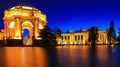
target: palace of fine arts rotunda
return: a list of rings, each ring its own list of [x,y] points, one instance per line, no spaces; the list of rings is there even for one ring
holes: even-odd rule
[[[44,28],[47,23],[46,16],[46,15],[41,12],[41,11],[30,5],[26,4],[22,4],[18,5],[4,11],[4,18],[3,16],[4,24],[4,28],[1,32],[2,36],[3,34],[3,39],[6,40],[16,40],[20,41],[19,40],[23,42],[23,44],[28,45],[32,45],[33,43],[33,38],[34,40],[38,40],[40,39],[39,36],[40,30]],[[27,30],[29,32],[26,38],[25,34],[24,36],[25,31],[23,30]]]

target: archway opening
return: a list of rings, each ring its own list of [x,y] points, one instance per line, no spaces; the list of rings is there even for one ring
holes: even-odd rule
[[[25,29],[27,28],[23,29],[22,35],[24,36],[22,37],[29,37],[30,36],[30,32],[29,29]]]
[[[23,44],[25,45],[29,45],[30,43],[30,37],[29,39],[30,35],[30,30],[26,28],[24,28],[22,32],[23,40]]]
[[[32,37],[34,36],[33,33],[33,24],[29,21],[24,21],[22,24],[22,30],[23,42],[24,45],[32,45]]]

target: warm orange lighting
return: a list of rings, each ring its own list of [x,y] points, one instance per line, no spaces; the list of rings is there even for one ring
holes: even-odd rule
[[[22,5],[18,5],[4,11],[4,16],[3,18],[5,26],[4,27],[4,31],[2,35],[1,33],[0,35],[0,39],[3,39],[4,36],[4,38],[5,40],[5,38],[8,39],[22,39],[23,34],[21,33],[23,33],[23,29],[26,28],[31,32],[29,32],[30,34],[26,45],[32,45],[32,41],[33,37],[38,40],[38,39],[40,40],[39,36],[38,38],[40,31],[39,29],[43,29],[47,22],[46,17],[46,15],[44,14],[39,10],[34,7],[29,5],[21,4]],[[1,35],[3,36],[3,37],[2,38]]]
[[[32,10],[32,7],[23,6],[22,8],[24,9],[28,9]]]
[[[26,13],[23,13],[22,16],[30,16]]]
[[[9,28],[14,28],[15,22],[11,22],[9,26]]]
[[[88,32],[90,32],[85,29],[83,32],[74,33],[73,31],[69,33],[63,34],[61,34],[61,37],[64,37],[62,38],[58,37],[56,38],[61,40],[56,40],[58,41],[58,45],[60,41],[62,41],[61,44],[89,44],[88,40],[89,34]],[[107,40],[107,36],[102,36],[105,35],[107,35],[106,31],[103,31],[99,30],[98,33],[99,35],[103,35],[101,36],[98,37],[98,41],[95,43],[100,44],[108,44]],[[69,37],[69,38],[68,39],[68,37]],[[64,40],[66,41],[63,41]]]
[[[23,39],[20,37],[14,37],[14,39]]]
[[[39,29],[43,29],[42,25],[40,23],[39,25]]]
[[[35,50],[30,49],[33,47],[28,47],[29,48],[24,47],[20,48],[22,47],[17,47],[9,48],[11,47],[6,47],[5,50],[6,50],[5,59],[5,63],[7,64],[6,67],[49,67],[49,62],[48,58],[47,54],[48,56],[46,49],[39,47],[41,48],[36,48],[35,46],[35,49],[33,48]]]
[[[22,25],[27,24],[28,25],[29,24],[33,27],[32,23],[28,21],[26,21],[21,25],[24,26]]]

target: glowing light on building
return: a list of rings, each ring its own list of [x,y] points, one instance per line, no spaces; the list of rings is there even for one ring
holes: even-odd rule
[[[30,35],[28,39],[26,40],[28,40],[27,43],[23,44],[26,45],[24,44],[29,45],[30,45],[34,42],[32,42],[33,38],[33,36],[36,40],[41,38],[38,37],[40,32],[39,29],[43,29],[47,22],[46,17],[46,15],[44,14],[39,10],[32,6],[28,4],[20,4],[4,11],[4,16],[3,18],[5,26],[4,27],[4,31],[3,35],[5,36],[4,39],[20,39],[24,38],[22,32],[23,34],[23,29],[26,28],[30,31],[30,33],[29,31]],[[41,24],[38,23],[43,23]],[[35,16],[36,15],[38,16]]]
[[[59,45],[59,41],[60,43],[65,45],[66,44],[89,44],[88,40],[89,34],[87,30],[85,30],[82,32],[74,33],[73,31],[69,33],[65,34],[61,34],[61,37],[59,38],[60,37],[56,37],[60,39],[61,40],[57,40]],[[95,43],[99,44],[108,44],[107,40],[107,36],[99,36],[98,39],[101,39]],[[107,35],[106,31],[103,31],[99,30],[98,34],[101,35]],[[69,38],[65,38],[68,37],[69,36]],[[79,37],[78,38],[78,36],[79,36]]]
[[[41,20],[45,20],[42,18],[41,16]]]
[[[40,23],[39,25],[39,29],[43,29],[43,27]]]
[[[12,7],[11,10],[15,9],[15,7]]]
[[[24,26],[22,25],[27,24],[27,25],[30,24],[33,28],[33,24],[28,21],[26,21],[21,25]]]
[[[24,27],[23,30],[25,29],[29,30],[29,31],[31,30],[27,27]],[[24,31],[21,32],[23,33]]]
[[[9,28],[14,28],[15,22],[11,22],[9,26]]]
[[[31,9],[33,8],[24,6],[21,8],[26,9],[33,10]]]
[[[14,39],[22,39],[22,37],[18,36],[19,37],[14,37]]]
[[[22,16],[29,16],[27,15],[29,14],[26,13],[22,14]]]

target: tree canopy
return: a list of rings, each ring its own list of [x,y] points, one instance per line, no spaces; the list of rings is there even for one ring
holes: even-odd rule
[[[55,31],[56,38],[57,37],[61,37],[61,33],[62,33],[61,29],[58,29],[58,27]]]
[[[110,45],[113,44],[114,44],[114,43],[116,39],[116,35],[114,27],[114,21],[111,21],[110,26],[107,32],[107,37],[109,38],[107,38]]]
[[[88,40],[91,45],[95,45],[97,40],[98,40],[98,28],[96,27],[91,27],[89,30],[89,36]]]
[[[119,43],[120,45],[120,27],[118,30],[118,35],[117,40]]]
[[[56,45],[57,44],[55,35],[53,34],[51,29],[47,26],[45,26],[45,28],[41,30],[40,34],[41,40],[42,38],[41,43],[42,45],[47,46]]]

